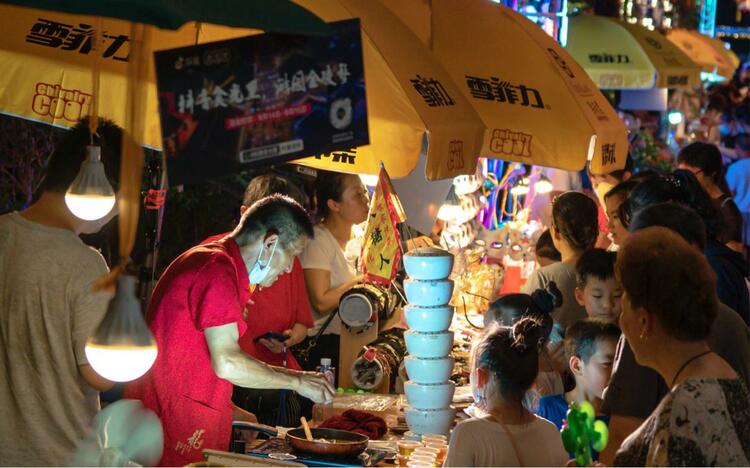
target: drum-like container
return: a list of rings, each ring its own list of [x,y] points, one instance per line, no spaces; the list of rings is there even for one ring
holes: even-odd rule
[[[386,379],[390,380],[389,387],[394,387],[400,365],[406,353],[406,349],[403,335],[405,330],[397,328],[392,328],[379,333],[378,338],[363,348],[359,356],[354,362],[351,369],[352,381],[357,388],[372,390],[376,388]]]
[[[353,287],[342,295],[339,305],[339,313],[342,323],[351,328],[357,328],[366,327],[376,316],[381,323],[386,321],[391,317],[399,302],[397,296],[387,289],[379,285],[367,283],[369,284],[360,284]]]

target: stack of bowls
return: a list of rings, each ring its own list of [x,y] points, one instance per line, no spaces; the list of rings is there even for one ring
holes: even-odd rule
[[[449,305],[453,290],[453,281],[448,278],[453,266],[453,255],[444,250],[430,247],[417,249],[404,255],[404,266],[409,278],[403,282],[408,303],[403,310],[409,330],[404,334],[405,342],[409,355],[404,362],[409,379],[403,387],[410,406],[405,411],[406,421],[411,431],[417,434],[448,434],[456,412],[451,405],[456,386],[449,380],[454,366],[454,361],[450,354],[453,343],[453,333],[449,329],[455,309]]]

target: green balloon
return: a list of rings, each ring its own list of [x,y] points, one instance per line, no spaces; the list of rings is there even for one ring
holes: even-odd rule
[[[593,445],[594,450],[600,452],[605,449],[608,443],[608,429],[607,424],[600,420],[594,422],[593,429],[597,436],[595,441]]]

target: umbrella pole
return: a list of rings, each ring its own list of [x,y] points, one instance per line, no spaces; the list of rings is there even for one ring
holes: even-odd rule
[[[144,206],[150,215],[146,217],[146,229],[147,251],[143,266],[141,268],[140,282],[141,286],[140,297],[143,304],[147,306],[156,283],[157,277],[158,256],[162,231],[166,197],[166,190],[167,178],[164,152],[149,152],[150,156],[147,166],[147,178],[149,186],[145,195]]]

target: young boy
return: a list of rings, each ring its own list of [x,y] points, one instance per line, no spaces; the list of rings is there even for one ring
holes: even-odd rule
[[[583,254],[579,259],[576,266],[577,278],[577,287],[575,291],[576,301],[585,308],[589,318],[602,320],[616,325],[621,311],[621,305],[622,289],[614,274],[614,266],[616,259],[616,253],[606,251],[602,249],[591,249]]]
[[[563,394],[552,395],[541,398],[536,414],[554,423],[560,430],[570,403],[590,402],[598,415],[604,390],[609,383],[616,346],[621,332],[616,325],[598,320],[587,319],[576,323],[567,328],[565,339],[565,352],[569,365],[569,369],[575,380],[575,388]],[[603,415],[596,418],[608,422],[608,417]]]

